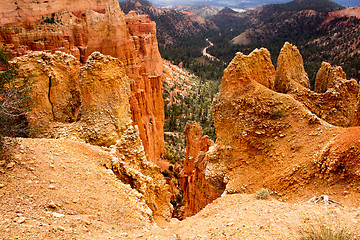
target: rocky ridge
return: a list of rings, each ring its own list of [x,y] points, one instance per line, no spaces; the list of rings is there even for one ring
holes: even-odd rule
[[[123,239],[274,239],[299,239],[305,231],[320,227],[332,229],[336,232],[342,230],[346,233],[351,232],[354,238],[360,237],[359,220],[360,213],[358,208],[343,207],[334,205],[314,204],[303,204],[307,200],[291,204],[278,201],[274,199],[266,200],[257,200],[253,194],[227,194],[217,199],[197,214],[182,221],[173,218],[166,226],[160,227],[153,224],[152,214],[143,197],[139,192],[119,180],[112,170],[104,168],[105,164],[109,165],[114,156],[112,150],[76,141],[63,139],[28,139],[19,139],[19,144],[11,163],[0,163],[0,232],[2,237],[9,238],[38,239],[106,239],[110,238]]]
[[[353,80],[347,80],[341,69],[324,63],[318,74],[318,86],[326,85],[326,91],[322,93],[312,92],[305,83],[307,76],[303,69],[301,56],[296,47],[286,42],[281,52],[276,71],[271,62],[270,53],[265,49],[257,49],[247,56],[239,52],[225,71],[220,91],[213,103],[212,110],[214,115],[217,138],[215,145],[205,153],[200,153],[197,158],[201,160],[204,185],[200,188],[205,189],[212,188],[217,194],[250,193],[267,187],[274,196],[280,199],[293,201],[309,198],[313,195],[330,194],[335,197],[348,196],[344,202],[353,206],[358,206],[358,159],[350,157],[358,154],[358,128],[342,128],[356,125],[358,98],[357,100],[358,84]],[[196,189],[194,183],[189,189]],[[193,201],[185,198],[185,202]]]
[[[19,145],[14,151],[14,156],[10,162],[0,164],[0,204],[0,235],[6,239],[14,238],[33,239],[69,239],[73,238],[84,239],[91,237],[93,239],[100,239],[117,236],[120,240],[126,237],[128,231],[132,231],[136,228],[150,227],[154,222],[153,212],[146,203],[144,196],[135,189],[119,180],[112,170],[104,168],[104,164],[111,162],[112,154],[108,149],[68,139],[44,139],[27,138],[25,139],[18,139]]]
[[[218,13],[221,9],[222,11],[222,7],[218,7],[210,5],[175,5],[173,6],[168,6],[165,8],[169,8],[178,11],[184,11],[191,12],[195,14],[200,15],[206,18],[207,18]]]

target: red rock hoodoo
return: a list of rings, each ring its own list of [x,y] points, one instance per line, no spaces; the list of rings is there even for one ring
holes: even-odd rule
[[[180,188],[184,190],[183,196],[184,212],[183,217],[191,216],[200,211],[204,207],[220,196],[218,192],[213,189],[211,185],[207,183],[204,173],[206,169],[202,162],[204,155],[215,143],[206,136],[202,136],[202,128],[197,122],[187,123],[185,128],[185,132],[187,144],[186,151],[186,157],[184,161],[184,167],[180,175]]]
[[[43,51],[52,53],[59,51],[71,54],[84,63],[94,50],[118,58],[125,66],[127,76],[131,79],[131,96],[130,100],[133,124],[138,125],[141,138],[143,142],[148,158],[155,162],[159,159],[164,151],[163,126],[164,122],[163,101],[161,87],[161,80],[163,61],[158,50],[155,23],[150,21],[148,16],[131,13],[125,15],[121,10],[116,0],[84,1],[39,1],[35,2],[26,0],[18,1],[8,1],[0,2],[0,43],[14,55],[22,55],[32,51]]]

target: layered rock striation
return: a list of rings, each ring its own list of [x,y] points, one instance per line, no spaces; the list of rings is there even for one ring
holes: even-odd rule
[[[106,4],[110,2],[114,3],[114,0],[105,0],[91,1],[81,0],[77,1],[61,0],[42,0],[38,1],[26,0],[17,1],[13,0],[9,0],[7,1],[3,1],[0,3],[1,15],[0,25],[11,24],[17,24],[21,22],[27,22],[37,20],[43,16],[66,9],[67,10],[74,12],[80,15],[84,12],[84,8],[85,9],[93,10],[99,12],[104,12]]]
[[[359,171],[358,149],[360,136],[358,127],[347,128],[343,127],[356,125],[358,117],[356,116],[358,85],[355,80],[347,80],[341,69],[324,63],[318,74],[317,93],[308,88],[307,77],[302,65],[302,58],[296,47],[286,43],[280,54],[276,71],[272,64],[269,51],[265,49],[257,49],[248,55],[238,53],[224,72],[221,88],[212,105],[217,136],[216,144],[205,153],[200,153],[195,158],[201,160],[203,178],[206,182],[206,188],[217,193],[216,195],[236,193],[251,193],[267,187],[274,196],[286,200],[304,200],[314,195],[331,194],[334,198],[344,196],[344,188],[352,200],[356,199],[359,194],[357,190]],[[200,185],[192,182],[190,194],[185,195],[185,202],[196,201],[194,189]],[[197,208],[189,205],[189,212],[196,212]],[[357,200],[348,202],[352,204],[359,204]],[[196,176],[193,171],[188,178]],[[187,144],[195,144],[191,140]]]
[[[7,1],[0,3],[0,15],[4,16],[0,19],[0,41],[7,50],[18,56],[34,51],[42,51],[53,53],[60,51],[73,55],[84,65],[89,57],[95,51],[118,58],[124,64],[126,75],[130,78],[131,92],[130,100],[133,124],[139,126],[139,132],[145,148],[148,158],[155,162],[159,160],[164,150],[163,128],[164,120],[163,103],[161,87],[161,79],[163,63],[158,48],[155,23],[151,21],[147,15],[137,15],[132,12],[126,16],[121,10],[117,1],[112,0],[108,1],[78,1],[74,2],[68,1],[39,1],[35,2],[27,1]],[[43,120],[48,123],[51,119]]]

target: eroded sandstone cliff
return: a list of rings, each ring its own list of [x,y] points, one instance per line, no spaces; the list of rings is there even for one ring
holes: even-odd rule
[[[112,169],[123,183],[127,184],[140,193],[142,198],[151,210],[154,218],[169,220],[172,213],[172,208],[170,202],[171,197],[166,182],[159,169],[146,156],[143,144],[139,137],[139,131],[132,126],[130,103],[131,94],[129,77],[125,74],[125,66],[116,58],[95,52],[90,55],[85,65],[81,67],[79,62],[74,56],[61,52],[53,54],[42,52],[35,52],[15,59],[11,62],[18,65],[19,78],[30,76],[34,86],[31,94],[35,104],[32,110],[26,114],[34,137],[68,138],[80,140],[96,145],[111,146],[112,161],[105,164],[108,168]]]
[[[313,92],[308,88],[307,77],[302,65],[302,58],[296,47],[286,43],[280,54],[276,71],[272,64],[269,52],[265,49],[257,49],[248,55],[238,53],[225,71],[220,91],[213,102],[212,109],[214,115],[217,138],[215,146],[209,149],[206,154],[198,154],[197,159],[201,158],[202,170],[207,187],[220,194],[227,193],[251,193],[265,187],[269,189],[274,196],[286,200],[304,200],[314,195],[329,194],[336,197],[348,196],[348,204],[359,204],[358,198],[359,150],[359,128],[345,128],[341,126],[352,126],[357,119],[356,115],[358,84],[353,80],[347,80],[341,69],[324,64],[318,74],[318,92]],[[184,196],[190,198],[194,196],[195,190],[193,192]],[[193,189],[198,185],[194,184],[188,189]],[[194,200],[185,199],[186,203]],[[191,178],[196,175],[190,173]]]
[[[121,10],[116,0],[102,1],[25,1],[10,1],[0,2],[0,13],[3,17],[0,22],[0,41],[6,50],[10,51],[14,55],[22,55],[34,51],[43,51],[52,53],[60,51],[73,55],[84,64],[89,56],[95,51],[118,58],[125,66],[126,73],[131,80],[131,100],[130,100],[133,124],[139,126],[139,130],[148,158],[155,162],[159,160],[164,150],[163,127],[164,122],[163,103],[161,88],[162,60],[158,50],[155,23],[151,21],[148,16],[131,13],[125,15]]]

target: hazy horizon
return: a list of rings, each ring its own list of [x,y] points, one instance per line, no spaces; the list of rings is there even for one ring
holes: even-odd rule
[[[260,0],[197,0],[193,1],[189,0],[150,0],[150,2],[156,6],[182,5],[206,5],[204,4],[210,5],[226,7],[241,8],[255,8],[264,5],[269,4],[273,4],[290,2],[292,0],[264,0],[266,1]],[[345,7],[349,7],[358,6],[359,4],[359,0],[332,0],[335,2]]]

